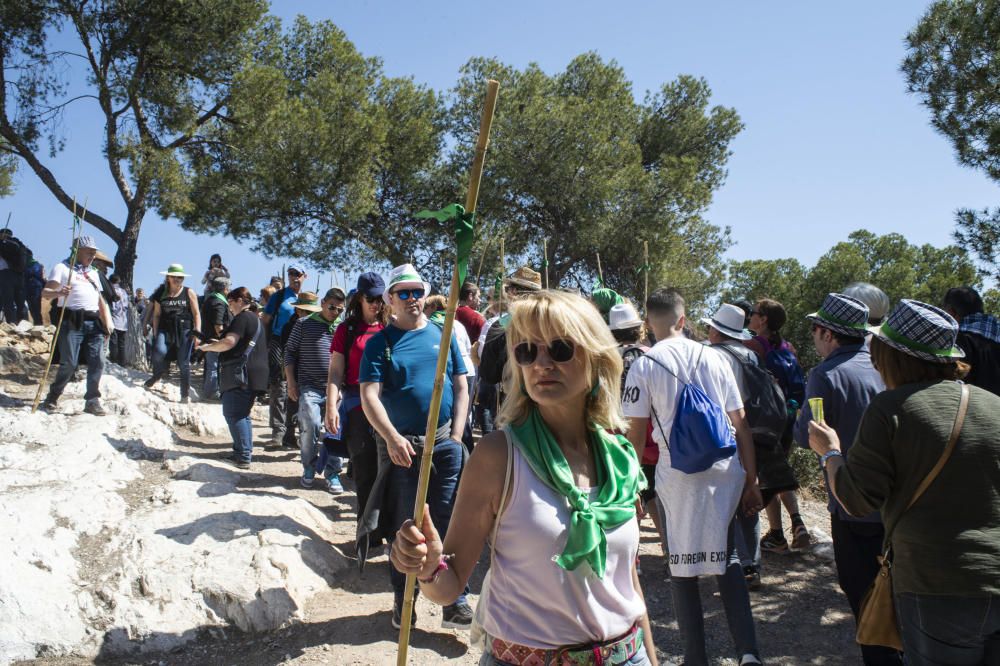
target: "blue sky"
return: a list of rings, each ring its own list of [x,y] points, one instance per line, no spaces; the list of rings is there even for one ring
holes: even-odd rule
[[[898,67],[905,53],[903,39],[927,7],[927,2],[756,3],[740,2],[598,2],[590,0],[509,1],[503,4],[430,2],[301,0],[272,3],[272,12],[289,21],[297,14],[336,22],[363,53],[380,57],[389,76],[410,76],[440,91],[452,87],[460,66],[472,56],[494,56],[519,68],[535,61],[548,72],[560,72],[573,57],[588,50],[617,61],[632,80],[637,97],[684,73],[706,78],[713,91],[713,103],[736,107],[746,127],[733,143],[728,178],[707,214],[712,223],[731,227],[735,244],[727,256],[738,259],[794,257],[808,265],[854,229],[902,233],[913,243],[949,244],[955,208],[996,206],[1000,191],[983,174],[957,166],[951,146],[929,126],[929,115],[906,89]],[[136,285],[153,286],[168,263],[179,262],[200,277],[212,252],[221,252],[237,283],[259,289],[284,260],[266,260],[230,238],[191,235],[150,212],[140,238]],[[92,209],[115,221],[124,218],[124,209],[100,155],[100,120],[84,100],[63,124],[68,149],[46,162],[70,193],[87,198]],[[12,211],[15,231],[49,267],[68,247],[70,217],[26,167],[18,176],[16,195],[0,201],[0,215]],[[101,247],[115,250],[110,240],[95,232]]]

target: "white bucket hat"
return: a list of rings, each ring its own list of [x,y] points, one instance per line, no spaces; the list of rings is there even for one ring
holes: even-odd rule
[[[745,319],[745,314],[743,310],[737,306],[723,303],[711,318],[707,317],[700,320],[702,324],[712,327],[725,335],[738,340],[749,340],[752,336],[744,330],[743,326]]]
[[[634,328],[642,325],[643,321],[639,316],[635,308],[631,304],[625,303],[612,306],[609,312],[609,328],[613,331]]]
[[[428,282],[423,281],[419,274],[412,264],[403,264],[392,269],[390,273],[390,278],[383,294],[383,299],[388,303],[391,292],[398,288],[422,288],[427,296],[430,292],[430,286]]]

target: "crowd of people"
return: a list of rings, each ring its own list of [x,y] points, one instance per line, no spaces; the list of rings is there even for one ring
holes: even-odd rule
[[[357,551],[361,566],[375,547],[389,541],[393,627],[402,623],[405,575],[416,575],[422,595],[443,606],[442,626],[472,629],[485,648],[481,664],[656,664],[657,660],[638,564],[639,522],[649,515],[659,535],[686,665],[708,663],[700,578],[715,578],[739,665],[763,663],[749,595],[761,587],[762,551],[781,554],[809,549],[814,537],[799,511],[799,481],[789,460],[795,446],[814,451],[825,478],[838,582],[856,619],[861,618],[865,594],[890,560],[903,648],[861,645],[863,664],[997,664],[1000,649],[1000,321],[987,314],[975,289],[954,287],[935,305],[904,299],[893,306],[879,287],[857,282],[827,296],[807,318],[820,364],[806,373],[782,331],[788,320],[783,304],[768,298],[724,304],[697,324],[688,320],[683,295],[671,288],[655,289],[639,309],[605,287],[591,297],[543,286],[539,272],[520,266],[484,301],[476,283],[461,284],[452,338],[442,339],[447,304],[410,264],[360,275],[354,288],[307,292],[305,267],[294,264],[257,294],[233,285],[220,256],[212,256],[200,296],[186,284],[183,266],[172,264],[151,296],[130,295],[93,265],[100,254],[92,238],[83,236],[74,259],[53,267],[39,294],[66,312],[57,345],[60,365],[43,406],[52,411],[79,364],[87,365],[86,412],[102,415],[99,385],[106,345],[112,361],[123,359],[128,306],[140,315],[153,369],[147,387],[166,380],[172,361],[178,366],[181,400],[219,400],[233,440],[232,464],[244,470],[253,464],[252,406],[266,395],[271,444],[299,448],[302,486],[341,494],[348,474],[357,494]],[[421,452],[433,443],[433,463],[423,524],[412,523]],[[434,442],[425,440],[440,346],[448,349]],[[469,581],[485,544],[491,548],[489,576],[476,611],[468,601]],[[204,367],[199,390],[190,381],[196,356]]]

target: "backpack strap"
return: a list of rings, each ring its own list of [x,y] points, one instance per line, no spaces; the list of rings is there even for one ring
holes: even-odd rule
[[[713,348],[720,349],[724,350],[735,358],[744,366],[750,366],[751,364],[749,360],[737,354],[731,349],[729,345],[723,344],[717,345],[712,345]]]
[[[678,375],[671,370],[663,363],[658,360],[650,354],[645,354],[642,358],[651,360],[665,370],[684,386],[687,385]],[[669,448],[669,439],[663,429],[655,409],[650,401],[650,409],[665,444]]]

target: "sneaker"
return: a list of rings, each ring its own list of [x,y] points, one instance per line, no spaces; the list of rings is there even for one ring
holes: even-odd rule
[[[191,400],[189,396],[182,396],[180,399],[180,404],[190,404]]]
[[[327,481],[327,489],[330,494],[334,495],[338,495],[344,493],[344,489],[342,484],[338,476],[331,476]]]
[[[760,590],[762,585],[761,580],[760,572],[753,567],[744,567],[744,573],[748,589],[752,591],[756,591]]]
[[[394,602],[392,612],[392,625],[394,629],[400,629],[402,621],[402,604],[398,604]],[[416,608],[414,607],[411,614],[411,627],[415,626],[417,618]]]
[[[456,603],[442,608],[442,628],[465,629],[470,629],[473,617],[473,611],[466,601],[460,601]]]
[[[144,387],[148,389],[155,385],[161,377],[154,375],[147,379],[144,383]]]
[[[760,545],[763,551],[783,554],[789,552],[789,545],[782,531],[778,530],[769,530],[761,540]]]
[[[741,658],[739,662],[740,666],[763,665],[759,658],[755,655],[751,653],[745,653]]]
[[[251,465],[251,462],[247,460],[236,459],[233,465],[239,469],[250,469]]]
[[[46,398],[38,408],[47,413],[52,414],[60,413],[61,409],[58,405],[56,400]]]
[[[84,412],[97,416],[103,416],[107,414],[106,410],[102,406],[98,398],[94,398],[86,401],[84,409]]]
[[[797,551],[809,548],[812,544],[812,538],[810,533],[806,526],[802,523],[800,523],[792,526],[793,535],[793,539],[791,543],[791,549]]]
[[[308,489],[313,486],[314,478],[310,477],[303,476],[300,480],[301,487]]]

